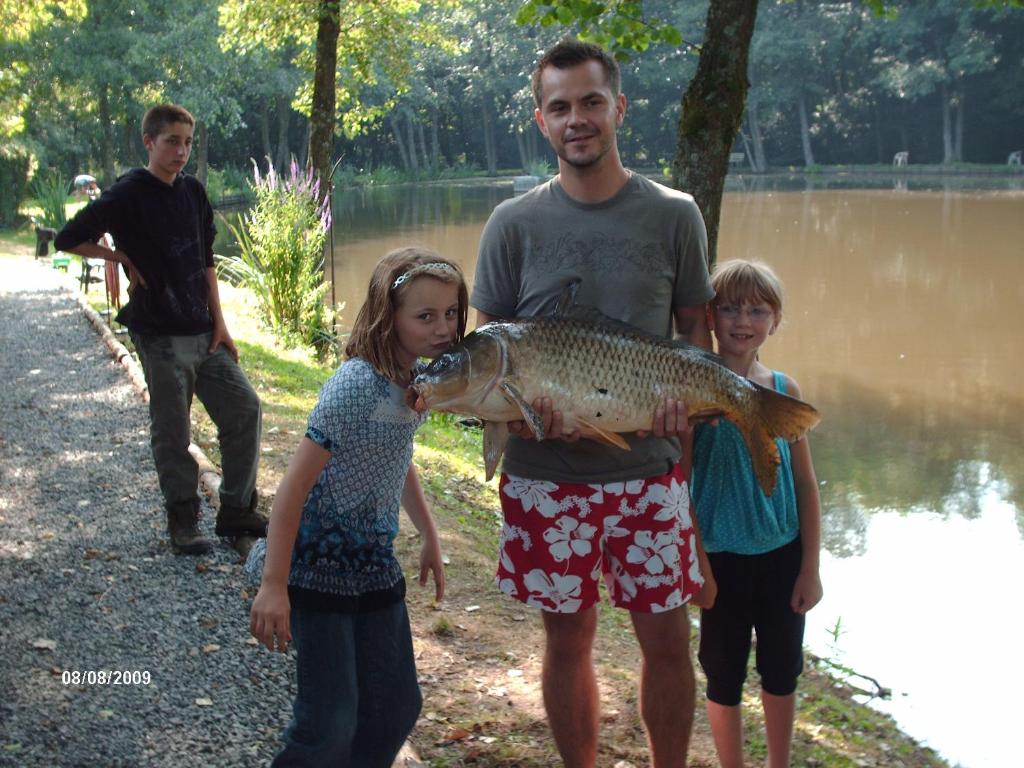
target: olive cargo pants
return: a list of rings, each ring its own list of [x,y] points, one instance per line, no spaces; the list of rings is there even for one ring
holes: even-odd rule
[[[207,352],[213,334],[207,333],[190,336],[151,336],[132,332],[131,336],[141,360],[150,396],[151,445],[162,494],[167,506],[197,501],[198,467],[188,450],[191,437],[190,411],[194,394],[199,398],[217,427],[220,446],[223,477],[219,493],[221,504],[247,508],[255,490],[261,438],[261,408],[259,398],[242,370],[222,344],[213,353]]]

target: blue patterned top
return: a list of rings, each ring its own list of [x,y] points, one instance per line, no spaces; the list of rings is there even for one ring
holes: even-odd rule
[[[344,362],[324,385],[308,421],[306,436],[330,452],[331,456],[303,505],[302,516],[294,548],[288,585],[338,596],[353,596],[394,588],[404,577],[393,551],[392,543],[397,534],[401,494],[412,456],[414,433],[427,417],[412,410],[406,403],[404,390],[383,376],[364,360],[355,357]],[[265,556],[265,540],[258,541],[250,554],[246,571],[259,577]]]
[[[781,438],[776,439],[781,459],[776,478],[776,488],[770,498],[766,496],[757,481],[749,451],[740,432],[734,424],[723,418],[717,427],[709,424],[699,424],[694,431],[693,465],[691,486],[704,547],[707,552],[728,552],[745,555],[764,554],[791,542],[799,535],[799,522],[789,444]],[[772,372],[775,390],[785,393],[785,378],[780,372]]]

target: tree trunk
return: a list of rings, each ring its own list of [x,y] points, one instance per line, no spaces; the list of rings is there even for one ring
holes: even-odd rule
[[[209,155],[208,128],[206,122],[202,120],[197,120],[196,125],[198,150],[196,160],[197,164],[196,177],[201,184],[206,185],[208,170],[208,153]]]
[[[673,182],[676,187],[692,193],[703,214],[708,232],[709,264],[715,262],[722,196],[731,148],[742,119],[748,87],[747,73],[750,44],[759,0],[711,0],[696,74],[683,96],[676,154],[673,164]]]
[[[138,163],[138,154],[136,150],[136,143],[135,132],[136,128],[133,118],[126,118],[122,126],[122,166],[135,167]]]
[[[481,108],[484,131],[484,143],[486,163],[488,174],[492,176],[496,175],[497,168],[493,118],[491,112],[491,103],[490,94],[486,93],[482,101]]]
[[[269,128],[270,116],[267,102],[263,101],[260,107],[260,135],[264,158],[271,159],[273,154],[270,138],[270,132]]]
[[[312,105],[310,121],[309,160],[321,180],[320,192],[322,198],[328,194],[336,117],[336,85],[337,45],[339,33],[339,0],[318,0],[318,28],[316,45]]]
[[[431,169],[430,154],[427,147],[423,122],[418,120],[416,123],[417,132],[422,153],[422,163],[425,170]]]
[[[312,139],[312,131],[313,127],[311,119],[304,119],[305,124],[303,131],[305,138],[302,144],[303,149],[302,154],[302,167],[308,167],[311,161],[310,150]]]
[[[739,133],[744,147],[744,151],[752,172],[756,173],[759,172],[755,159],[751,143],[747,136],[746,132],[741,127]]]
[[[527,172],[531,159],[528,154],[522,128],[520,127],[515,130],[515,136],[517,148],[519,154],[521,166],[524,172]]]
[[[404,113],[406,120],[407,140],[408,138],[407,148],[410,171],[416,175],[419,171],[419,167],[418,154],[416,144],[414,120],[411,110],[405,108]]]
[[[804,94],[801,93],[798,99],[798,108],[800,124],[801,138],[805,167],[809,167],[815,165],[815,161],[811,145],[809,128]]]
[[[100,185],[105,188],[113,184],[116,179],[116,170],[114,160],[114,133],[110,110],[109,86],[105,84],[100,88],[99,99],[99,114],[101,125],[101,156],[103,171],[103,177]]]
[[[286,96],[278,96],[276,100],[278,124],[277,147],[275,158],[275,166],[279,172],[283,172],[287,166],[290,156],[288,140],[291,112],[290,99]]]
[[[873,103],[874,125],[874,130],[876,142],[876,162],[883,164],[887,162],[884,150],[882,127],[882,122],[877,98]]]
[[[438,124],[439,122],[438,111],[435,104],[431,103],[431,167],[435,174],[440,170],[440,150]]]
[[[409,158],[401,132],[400,126],[396,115],[392,114],[388,119],[388,122],[398,149],[403,169],[407,172],[411,170]]]
[[[940,95],[942,110],[943,134],[943,164],[950,164],[954,162],[954,155],[950,98],[947,86],[943,83],[940,90]]]
[[[753,170],[757,173],[764,173],[766,169],[766,157],[765,157],[763,136],[760,130],[759,117],[759,100],[755,95],[747,103],[746,107],[748,127],[750,134],[753,151],[751,161]]]
[[[956,113],[954,127],[954,153],[956,162],[963,162],[963,127],[965,94],[962,86],[957,90],[956,101]]]

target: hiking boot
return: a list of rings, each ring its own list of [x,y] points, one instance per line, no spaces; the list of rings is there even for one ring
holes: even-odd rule
[[[248,507],[239,507],[228,504],[222,503],[216,519],[215,532],[218,536],[230,537],[247,536],[261,538],[266,536],[268,519],[256,510],[259,494],[254,490]]]
[[[203,537],[199,530],[198,524],[199,514],[199,502],[178,503],[166,506],[169,533],[172,547],[179,553],[193,555],[205,554],[211,551],[212,547],[211,541]]]

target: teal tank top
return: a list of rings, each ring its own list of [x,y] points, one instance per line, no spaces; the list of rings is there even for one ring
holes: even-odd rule
[[[738,428],[731,422],[723,418],[718,425],[700,424],[695,429],[691,486],[704,547],[707,552],[728,552],[747,555],[769,552],[793,541],[799,535],[799,521],[792,470],[790,446],[783,438],[777,438],[781,462],[777,470],[776,487],[771,497],[766,496],[757,482],[749,451]],[[776,390],[785,394],[785,379],[781,373],[773,370],[773,383]]]

